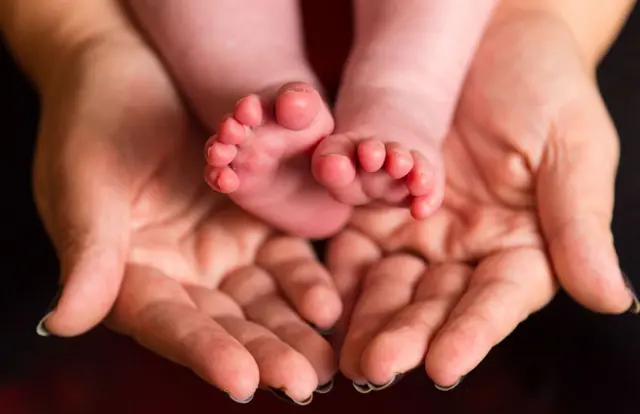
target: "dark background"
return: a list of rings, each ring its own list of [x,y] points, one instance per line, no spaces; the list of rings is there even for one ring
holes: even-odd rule
[[[0,292],[0,387],[35,376],[38,358],[61,346],[61,340],[38,338],[35,333],[35,326],[56,291],[57,261],[40,223],[32,201],[30,171],[38,118],[38,97],[3,47],[0,52],[0,142],[3,147],[0,155],[0,273],[3,283]],[[614,412],[634,412],[640,408],[640,316],[627,315],[616,317],[591,314],[575,305],[562,294],[551,305],[529,319],[488,357],[487,365],[496,360],[505,361],[528,394],[538,401],[547,401],[570,412],[586,409],[595,412],[606,409]],[[640,258],[637,251],[640,246],[640,129],[640,12],[636,10],[598,72],[602,92],[620,133],[622,154],[618,179],[615,214],[613,228],[622,266],[640,288]],[[497,386],[487,392],[495,398],[504,398]]]

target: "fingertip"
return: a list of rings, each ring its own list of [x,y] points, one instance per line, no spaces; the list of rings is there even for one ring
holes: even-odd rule
[[[407,346],[411,347],[415,344],[399,341],[400,336],[395,332],[384,331],[373,338],[362,354],[361,363],[362,370],[367,380],[374,384],[384,384],[396,375],[412,368],[407,366],[406,362],[407,356],[412,357],[412,350],[407,350]]]
[[[246,348],[230,338],[219,338],[215,343],[215,355],[205,356],[212,350],[207,350],[200,341],[206,341],[210,333],[206,332],[193,343],[186,346],[178,346],[179,351],[178,360],[185,364],[199,377],[209,384],[219,388],[233,399],[239,401],[248,400],[256,391],[260,384],[260,375],[259,368],[255,360]],[[157,352],[161,352],[153,346],[151,347]],[[171,347],[176,346],[174,342]],[[191,355],[186,352],[190,351]]]
[[[551,255],[558,274],[558,278],[564,290],[576,301],[592,311],[607,314],[620,314],[628,311],[633,299],[633,291],[620,268],[617,255],[609,228],[605,228],[595,221],[575,219],[564,228],[550,244]]]
[[[52,306],[44,321],[38,326],[44,328],[52,335],[63,337],[71,337],[83,334],[101,323],[108,314],[117,298],[124,271],[120,243],[116,242],[98,246],[90,246],[77,255],[70,253],[62,257],[62,278],[64,285],[56,296],[56,304]]]
[[[109,295],[105,293],[94,294],[90,293],[82,293],[76,294],[63,292],[57,307],[51,311],[40,321],[36,330],[40,336],[73,337],[81,335],[91,330],[101,323],[108,314],[115,301],[116,293]]]
[[[483,336],[481,330],[474,330],[472,326],[470,329],[465,330],[455,329],[441,331],[430,346],[425,358],[424,367],[429,378],[436,384],[440,384],[441,387],[446,387],[457,382],[471,371],[485,358],[493,344],[488,344],[483,340]]]
[[[221,353],[227,355],[225,368],[219,358],[210,358],[209,363],[202,372],[193,371],[199,376],[212,385],[220,387],[224,383],[222,390],[234,399],[241,400],[247,400],[255,393],[259,386],[260,382],[260,374],[258,366],[254,358],[243,348],[233,349]],[[216,350],[217,353],[222,350]]]
[[[331,330],[338,320],[342,312],[342,303],[336,289],[319,283],[311,287],[305,292],[304,297],[301,302],[301,307],[300,311],[307,320],[322,330]]]

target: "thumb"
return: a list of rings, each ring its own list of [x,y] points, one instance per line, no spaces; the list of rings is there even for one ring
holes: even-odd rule
[[[67,337],[82,334],[101,322],[109,312],[117,296],[122,280],[128,244],[128,230],[129,205],[123,180],[119,179],[117,164],[108,158],[109,151],[100,145],[100,141],[91,136],[83,137],[66,137],[62,140],[56,140],[49,136],[42,135],[39,140],[34,173],[34,188],[36,204],[59,257],[61,272],[60,280],[62,288],[48,312],[38,325],[37,332],[43,336],[53,335]]]
[[[548,244],[552,261],[560,283],[570,296],[592,310],[605,313],[621,313],[627,310],[637,309],[638,302],[620,270],[610,227],[613,212],[615,179],[619,154],[617,132],[594,84],[588,96],[562,113],[547,143],[538,173],[537,194],[541,222]]]

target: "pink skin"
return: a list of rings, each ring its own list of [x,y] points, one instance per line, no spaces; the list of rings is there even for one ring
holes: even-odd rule
[[[356,15],[356,39],[335,110],[337,128],[333,136],[334,121],[318,92],[309,85],[315,84],[315,77],[305,59],[304,42],[296,0],[265,2],[250,0],[129,0],[134,12],[164,58],[201,121],[217,134],[207,144],[206,180],[215,189],[230,196],[237,204],[280,230],[306,237],[327,237],[339,230],[349,218],[351,206],[380,201],[389,204],[410,207],[412,215],[419,219],[427,217],[439,207],[443,197],[444,183],[440,146],[451,117],[461,83],[476,44],[495,0],[452,0],[445,2],[438,0],[354,0]],[[242,95],[231,115],[219,121],[221,115]],[[292,78],[308,83],[287,84]],[[275,87],[284,84],[283,88],[274,96]]]
[[[346,68],[335,112],[337,126],[335,134],[322,141],[313,155],[313,175],[339,200],[352,205],[362,205],[377,200],[394,205],[409,205],[413,218],[425,219],[440,207],[444,194],[444,171],[440,147],[449,128],[457,98],[472,57],[495,5],[496,0],[462,0],[442,1],[408,0],[401,2],[394,0],[354,0],[356,34],[354,46]]]
[[[308,237],[326,237],[342,228],[350,216],[351,207],[336,200],[311,176],[309,155],[321,139],[333,131],[333,118],[317,91],[306,83],[291,83],[282,87],[271,100],[257,95],[249,95],[238,102],[233,113],[223,118],[214,136],[205,143],[205,152],[208,165],[205,172],[205,178],[211,187],[218,191],[229,195],[235,203],[279,228],[295,234],[303,234]]]
[[[206,181],[215,189],[227,194],[240,206],[279,230],[304,237],[317,238],[327,237],[339,230],[350,216],[351,207],[338,202],[311,176],[310,155],[320,139],[331,133],[334,127],[333,117],[313,86],[318,83],[305,57],[304,42],[297,0],[283,0],[272,2],[249,0],[128,0],[139,23],[147,32],[164,59],[194,111],[206,127],[218,135],[207,143]],[[306,82],[288,84],[292,79]],[[220,120],[231,109],[231,114]]]
[[[420,151],[410,150],[396,141],[386,142],[380,139],[368,138],[359,140],[346,136],[335,135],[320,144],[313,158],[313,173],[317,180],[330,190],[337,199],[347,204],[355,205],[368,204],[375,200],[383,200],[386,204],[398,205],[409,204],[412,216],[417,219],[425,219],[440,205],[443,195],[442,186],[434,184],[434,169]],[[434,189],[440,192],[434,195]]]

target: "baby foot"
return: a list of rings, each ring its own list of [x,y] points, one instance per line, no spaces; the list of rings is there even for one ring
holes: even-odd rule
[[[366,128],[354,128],[348,132],[331,135],[322,141],[313,155],[312,170],[315,178],[331,192],[335,198],[349,205],[360,205],[378,201],[391,205],[408,205],[414,218],[423,219],[429,216],[441,205],[444,194],[444,177],[443,164],[439,145],[427,139],[426,130],[424,135],[417,133],[410,122],[403,125],[402,117],[395,118],[392,112],[381,120],[361,121]],[[371,105],[376,105],[376,101],[370,99]]]
[[[247,96],[238,102],[232,115],[224,118],[215,135],[208,140],[205,148],[208,165],[204,177],[212,188],[228,195],[236,204],[281,230],[304,237],[322,238],[327,237],[340,229],[348,220],[351,208],[333,198],[330,193],[313,178],[310,168],[310,155],[320,140],[332,132],[334,125],[333,119],[327,107],[316,90],[307,83],[293,83],[283,86],[274,96],[265,94]]]

